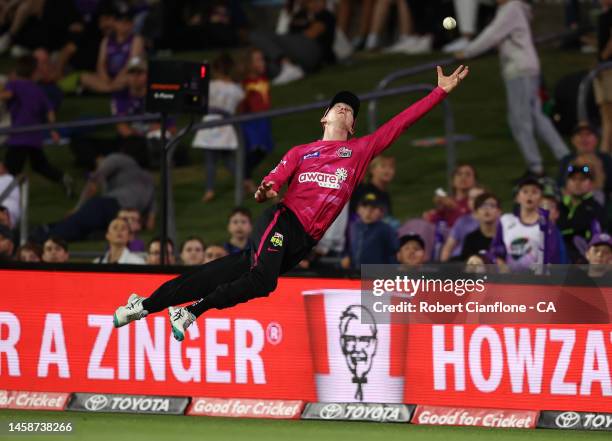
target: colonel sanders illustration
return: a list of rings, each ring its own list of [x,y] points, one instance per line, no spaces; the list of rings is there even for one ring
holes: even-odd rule
[[[342,312],[339,325],[340,331],[340,343],[348,368],[353,376],[352,381],[358,386],[355,395],[356,400],[363,401],[363,384],[367,383],[367,377],[372,367],[373,359],[376,353],[378,343],[377,336],[377,328],[376,323],[372,314],[368,309],[360,305],[351,305]],[[368,324],[361,323],[364,321],[370,322]]]

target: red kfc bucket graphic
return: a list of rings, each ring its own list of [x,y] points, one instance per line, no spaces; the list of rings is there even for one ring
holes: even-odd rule
[[[405,355],[405,325],[397,324],[389,324],[389,320],[382,320],[386,317],[377,312],[375,321],[373,312],[361,304],[361,290],[324,289],[313,291],[303,291],[304,295],[317,393],[318,402],[358,402],[403,403],[404,376],[403,361]]]

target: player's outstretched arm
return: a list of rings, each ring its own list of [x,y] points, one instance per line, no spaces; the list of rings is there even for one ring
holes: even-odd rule
[[[469,66],[460,65],[450,76],[445,76],[441,67],[437,65],[438,85],[442,89],[447,93],[449,93],[457,87],[462,80],[466,78],[469,73]]]

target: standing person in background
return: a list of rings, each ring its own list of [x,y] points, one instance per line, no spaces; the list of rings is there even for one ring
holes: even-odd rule
[[[602,127],[601,151],[608,153],[612,153],[612,69],[608,68],[600,73],[594,83],[595,89],[596,100],[600,110]],[[599,17],[597,34],[598,36],[598,59],[600,63],[612,62],[612,0],[601,0],[603,11]]]
[[[234,173],[235,164],[233,156],[238,146],[238,138],[234,126],[226,125],[212,128],[199,130],[194,138],[192,145],[195,148],[203,148],[205,152],[206,174],[206,189],[202,198],[202,202],[210,202],[215,198],[216,164],[219,158],[223,158],[229,173]],[[221,53],[212,63],[212,80],[209,86],[209,115],[204,116],[203,121],[217,120],[223,118],[219,113],[215,114],[215,109],[231,115],[235,114],[239,104],[245,96],[242,87],[232,79],[235,64],[231,56],[226,53]]]
[[[227,227],[230,237],[228,241],[224,245],[225,250],[230,254],[237,254],[241,253],[249,248],[249,238],[252,232],[252,219],[250,210],[243,207],[237,207],[231,211],[228,221],[228,227]]]
[[[392,53],[417,54],[426,53],[431,51],[433,43],[433,39],[430,34],[424,35],[418,35],[416,31],[416,25],[411,2],[407,0],[378,0],[374,8],[371,29],[366,41],[365,46],[365,50],[374,50],[379,48],[381,35],[386,30],[389,11],[395,2],[397,9],[399,34],[395,43],[385,51]]]
[[[459,59],[472,58],[484,53],[493,48],[498,47],[502,70],[502,75],[506,86],[509,124],[514,138],[518,145],[527,165],[526,175],[542,176],[544,172],[542,160],[535,137],[536,133],[550,148],[558,161],[570,152],[550,120],[543,112],[539,95],[540,77],[540,63],[532,37],[530,22],[532,14],[531,7],[521,0],[497,0],[498,7],[494,20],[463,50],[454,55]]]
[[[113,32],[102,40],[99,51],[96,72],[83,73],[80,79],[82,86],[90,90],[101,93],[117,92],[125,88],[128,82],[127,76],[128,62],[131,58],[144,56],[144,41],[142,37],[134,34],[133,13],[130,9],[128,4],[119,3],[114,13]]]
[[[33,56],[26,55],[18,59],[15,70],[15,78],[7,82],[4,88],[0,93],[0,99],[8,102],[8,106],[11,116],[11,128],[55,122],[56,117],[52,106],[44,92],[33,79],[37,64]],[[70,197],[72,193],[72,179],[50,163],[43,150],[43,145],[45,133],[41,131],[9,135],[6,143],[8,147],[5,160],[6,167],[11,174],[16,176],[22,172],[27,159],[30,159],[32,169],[48,179],[63,185],[66,192]],[[59,142],[60,136],[56,131],[52,131],[51,136],[55,142]]]
[[[180,257],[182,264],[188,266],[199,265],[204,263],[204,254],[205,246],[204,242],[200,237],[194,236],[190,236],[185,240],[181,246],[181,252]]]
[[[256,48],[251,48],[247,50],[246,64],[246,75],[242,82],[242,86],[246,95],[239,108],[240,113],[251,113],[267,111],[271,108],[270,87],[269,80],[266,74],[266,64],[263,52]],[[241,123],[244,140],[245,156],[245,167],[244,184],[246,193],[254,193],[257,187],[252,179],[253,171],[273,149],[274,145],[272,135],[271,122],[269,118],[263,118]]]
[[[352,39],[352,45],[355,50],[364,50],[366,39],[369,32],[371,19],[375,1],[373,0],[339,0],[336,11],[338,27],[337,32],[342,32],[347,37],[350,33],[350,23],[351,17],[355,16],[352,10],[356,3],[360,3],[359,25],[357,33]]]

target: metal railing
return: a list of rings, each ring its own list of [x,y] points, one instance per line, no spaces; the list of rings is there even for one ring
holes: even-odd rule
[[[577,110],[578,122],[589,120],[587,104],[589,92],[591,90],[592,84],[597,75],[603,71],[612,69],[612,62],[606,62],[599,65],[588,73],[581,82],[578,91]]]

